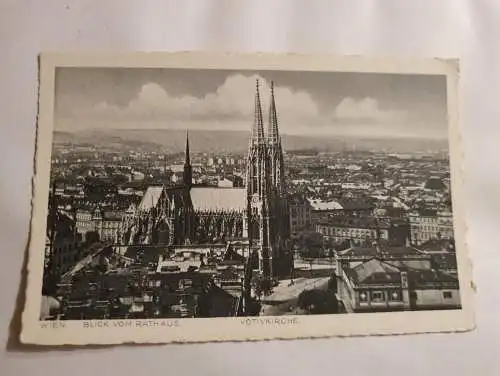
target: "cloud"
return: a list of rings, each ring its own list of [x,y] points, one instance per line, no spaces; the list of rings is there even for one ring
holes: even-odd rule
[[[402,119],[405,115],[403,111],[385,110],[380,109],[377,100],[370,98],[365,98],[358,100],[348,97],[342,100],[335,109],[334,113],[335,119],[341,122],[343,121],[350,122],[354,121],[375,122],[390,122]]]
[[[247,130],[251,128],[254,111],[255,81],[259,77],[262,106],[265,118],[267,123],[270,91],[269,83],[258,76],[233,75],[227,78],[225,82],[214,92],[208,94],[201,98],[189,95],[179,96],[171,95],[164,87],[152,82],[143,85],[135,98],[130,101],[126,106],[120,106],[106,102],[101,102],[89,107],[80,107],[71,109],[70,116],[81,119],[116,122],[132,122],[144,124],[150,123],[161,124],[165,127],[201,127],[205,124],[211,127]],[[321,120],[321,115],[316,104],[309,93],[275,85],[275,94],[280,120],[284,131],[299,127],[303,127]]]
[[[133,99],[124,105],[119,105],[105,101],[93,104],[81,103],[61,102],[62,106],[56,127],[60,129],[111,128],[157,128],[239,130],[247,131],[251,129],[254,113],[255,80],[259,78],[262,105],[266,124],[267,124],[270,92],[269,82],[256,75],[250,76],[238,74],[228,77],[215,91],[200,97],[192,95],[172,95],[166,87],[153,82],[148,82],[142,85]],[[284,86],[277,82],[275,88],[275,95],[281,132],[290,134],[325,135],[364,133],[387,133],[390,124],[401,125],[399,121],[407,119],[407,114],[400,111],[382,109],[375,98],[356,99],[347,97],[329,108],[320,108],[309,92],[297,90]]]

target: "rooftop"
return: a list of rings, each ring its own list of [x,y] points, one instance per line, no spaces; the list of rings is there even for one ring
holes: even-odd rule
[[[396,283],[400,281],[400,270],[394,266],[375,258],[358,265],[353,268],[346,268],[345,271],[357,284],[365,284],[392,283]]]
[[[394,263],[378,259],[379,258],[373,258],[352,268],[344,268],[344,271],[355,284],[364,285],[397,284],[401,284],[401,272],[407,272],[409,280],[413,288],[424,288],[428,285],[437,283],[444,284],[458,284],[457,278],[439,270],[432,269],[430,264],[423,266],[420,269],[408,267],[408,265],[402,264],[395,265]]]
[[[246,189],[242,188],[203,187],[194,187],[190,189],[191,200],[193,205],[193,209],[196,211],[214,212],[221,211],[227,212],[232,211],[236,211],[241,212],[246,210],[247,206],[247,202]]]
[[[151,186],[147,188],[147,189],[138,207],[139,210],[147,211],[153,208],[157,205],[160,198],[163,192],[164,187],[158,186]]]
[[[387,218],[364,217],[341,217],[331,217],[326,220],[320,221],[320,224],[325,225],[344,227],[350,227],[371,229],[382,228],[386,228],[390,227],[390,222]]]
[[[315,200],[311,200],[309,201],[311,205],[313,210],[321,211],[334,210],[341,210],[342,206],[336,201],[330,201],[326,202],[326,201]]]
[[[182,261],[177,261],[169,259],[165,259],[158,262],[157,272],[187,272],[190,267],[198,268],[201,266],[201,262],[198,260],[193,260],[193,259]]]
[[[420,247],[424,252],[433,253],[442,253],[453,252],[455,248],[453,240],[447,239],[431,239],[420,245]]]
[[[378,247],[355,247],[349,248],[343,251],[338,252],[338,257],[369,257],[384,256],[388,257],[395,256],[425,256],[425,253],[413,247],[401,247],[382,246]]]

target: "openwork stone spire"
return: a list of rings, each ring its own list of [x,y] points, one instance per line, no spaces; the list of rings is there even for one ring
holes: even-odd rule
[[[274,89],[274,83],[275,82],[271,81],[271,94],[269,112],[268,136],[270,144],[274,144],[279,143],[280,139],[279,137],[278,122],[276,106],[275,102]]]
[[[264,143],[264,128],[263,115],[260,96],[259,84],[259,80],[256,78],[256,85],[255,104],[254,123],[252,131],[251,140],[252,143]]]

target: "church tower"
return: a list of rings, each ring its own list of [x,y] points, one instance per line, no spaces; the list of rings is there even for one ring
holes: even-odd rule
[[[270,280],[273,276],[272,264],[273,246],[273,242],[271,242],[270,213],[270,191],[271,191],[267,145],[264,132],[264,126],[262,109],[259,88],[259,82],[257,79],[256,84],[255,105],[254,122],[249,145],[247,167],[247,192],[248,234],[251,248],[255,247],[259,249],[259,269],[265,278]]]
[[[269,112],[268,137],[267,137],[271,171],[272,185],[276,188],[278,195],[284,195],[286,191],[285,182],[284,162],[281,142],[281,138],[279,134],[278,120],[275,100],[274,91],[274,83],[271,81],[271,94]]]
[[[271,82],[271,91],[269,111],[269,119],[267,143],[270,167],[270,172],[273,190],[273,200],[276,219],[278,237],[277,241],[281,242],[289,237],[289,227],[287,197],[285,179],[284,159],[283,154],[281,139],[279,132],[278,119],[274,91],[274,82]],[[283,244],[277,244],[277,247],[282,248]]]
[[[189,138],[189,134],[187,131],[186,136],[185,155],[185,159],[183,175],[183,182],[186,187],[191,187],[192,185],[192,168],[190,158]]]

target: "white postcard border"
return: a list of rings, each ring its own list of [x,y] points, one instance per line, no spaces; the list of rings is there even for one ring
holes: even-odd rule
[[[126,53],[47,53],[40,56],[39,107],[34,176],[26,298],[22,321],[21,342],[28,344],[49,345],[75,345],[98,344],[197,342],[308,338],[344,336],[381,335],[437,332],[458,332],[472,330],[475,325],[473,303],[474,288],[466,236],[463,164],[464,158],[460,137],[459,120],[459,65],[456,59],[375,58],[355,56],[336,57],[332,56],[284,54],[234,54],[191,52],[176,53],[156,52],[130,52]],[[264,317],[127,320],[39,321],[45,238],[54,118],[55,74],[56,67],[121,67],[207,69],[326,71],[407,74],[446,75],[454,225],[462,310],[457,310],[319,315]]]

